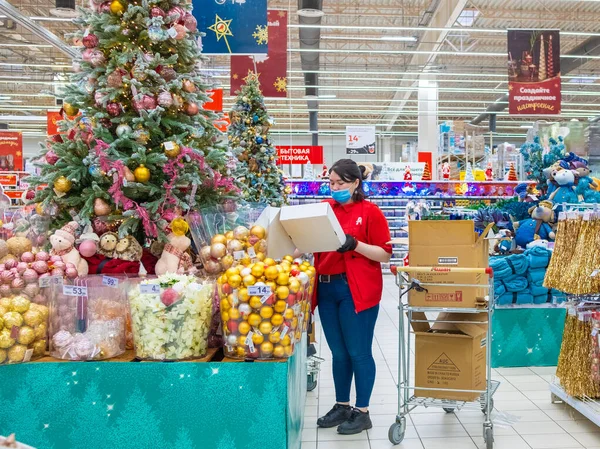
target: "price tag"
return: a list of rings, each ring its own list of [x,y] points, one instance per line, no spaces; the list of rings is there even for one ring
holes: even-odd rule
[[[232,294],[233,304],[235,306],[237,306],[239,304],[239,300],[237,292],[237,290]]]
[[[259,286],[255,285],[253,286],[249,286],[248,288],[248,292],[250,296],[260,296],[271,295],[271,288],[267,285],[261,285]]]
[[[289,327],[286,325],[285,325],[281,333],[280,338],[280,342],[286,336],[289,330]]]
[[[163,145],[166,151],[167,150],[173,150],[175,147],[174,142],[170,141],[166,142],[164,142]]]
[[[23,362],[28,362],[30,361],[33,354],[33,349],[27,349],[24,356]]]
[[[68,296],[83,297],[87,297],[87,287],[83,286],[63,285],[63,295]]]
[[[250,331],[247,335],[245,340],[245,344],[248,345],[252,344],[253,343],[252,339],[253,333],[253,331]]]
[[[233,253],[234,259],[236,261],[241,259],[245,257],[245,252],[243,251],[236,251]]]
[[[140,293],[145,294],[160,294],[160,285],[158,284],[140,284]]]
[[[572,316],[576,316],[576,309],[574,307],[570,307],[568,310],[568,315]]]
[[[595,328],[593,329],[592,330],[591,334],[594,338],[598,333],[598,329],[596,328]]]
[[[103,285],[106,286],[114,288],[117,288],[119,284],[119,280],[116,278],[107,276],[103,276]]]
[[[40,288],[44,288],[45,287],[62,285],[63,283],[63,278],[60,276],[47,276],[39,279],[39,284]]]
[[[271,299],[272,294],[268,294],[263,296],[262,295],[261,302],[262,304],[266,303],[269,299],[270,297]]]
[[[247,251],[249,257],[254,258],[256,258],[256,253],[254,248],[253,247],[249,247]]]
[[[172,27],[167,30],[167,34],[172,38],[175,38],[177,35],[177,30],[173,27]]]

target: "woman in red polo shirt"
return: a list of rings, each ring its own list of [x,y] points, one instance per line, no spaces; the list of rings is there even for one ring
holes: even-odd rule
[[[389,262],[391,256],[390,233],[386,218],[376,205],[366,200],[362,184],[363,172],[353,160],[343,159],[336,162],[329,171],[332,198],[329,202],[346,235],[346,243],[336,251],[315,254],[315,265],[319,278],[317,293],[317,302],[321,321],[327,342],[332,351],[333,373],[336,395],[336,403],[331,410],[317,421],[318,426],[327,428],[337,426],[337,431],[342,434],[356,434],[372,427],[368,411],[369,402],[375,380],[376,368],[372,353],[372,345],[383,287],[381,264]],[[354,409],[350,405],[350,393],[353,376],[355,380],[357,397]]]

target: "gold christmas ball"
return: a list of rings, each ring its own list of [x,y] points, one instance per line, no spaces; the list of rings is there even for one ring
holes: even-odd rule
[[[125,9],[124,5],[118,0],[115,0],[110,3],[110,12],[116,15],[120,15],[124,13]]]
[[[194,83],[190,80],[184,80],[182,83],[182,88],[185,92],[192,93],[196,91],[196,87]]]
[[[79,112],[79,108],[75,106],[68,103],[63,103],[63,109],[66,114],[71,117],[76,116]]]
[[[54,189],[59,192],[62,193],[66,193],[70,191],[72,186],[72,184],[70,180],[63,176],[58,177],[54,182]]]
[[[174,219],[171,223],[171,230],[173,234],[177,236],[181,236],[185,235],[188,231],[189,230],[189,226],[185,219],[179,217]]]
[[[100,198],[96,198],[94,201],[94,214],[97,216],[105,216],[109,215],[111,211],[111,207],[110,206],[107,202]]]
[[[27,346],[21,344],[17,344],[13,346],[8,350],[8,356],[9,362],[22,362],[24,359],[27,348]]]
[[[44,215],[44,211],[42,205],[42,203],[37,203],[35,209],[35,210],[38,215],[42,216]]]
[[[180,153],[180,145],[175,142],[165,142],[161,145],[163,146],[165,155],[170,158],[174,158],[177,157]]]
[[[134,171],[134,173],[135,181],[141,183],[145,183],[149,181],[150,179],[150,170],[147,168],[142,164],[141,165],[137,167]]]

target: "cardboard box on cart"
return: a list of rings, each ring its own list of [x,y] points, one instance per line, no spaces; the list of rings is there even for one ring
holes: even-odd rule
[[[411,267],[436,267],[431,272],[414,274],[412,277],[424,283],[448,284],[448,286],[423,286],[429,291],[420,293],[413,289],[409,293],[409,305],[420,307],[440,307],[473,308],[483,301],[488,292],[485,287],[467,287],[459,286],[453,287],[453,284],[473,284],[486,285],[488,281],[487,274],[452,273],[446,269],[454,267],[469,268],[488,268],[489,245],[486,237],[488,228],[479,237],[474,230],[474,222],[469,220],[451,221],[423,220],[423,221],[409,221],[409,261]]]
[[[415,323],[419,326],[413,326],[415,333],[415,395],[421,397],[465,401],[473,401],[479,397],[481,393],[454,392],[426,390],[426,388],[470,390],[486,390],[486,363],[487,325],[464,323],[451,324],[443,321],[487,321],[487,313],[473,314],[459,314],[441,313],[436,322],[430,326],[425,323]]]

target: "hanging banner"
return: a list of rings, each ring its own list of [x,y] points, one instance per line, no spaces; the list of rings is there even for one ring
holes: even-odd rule
[[[376,153],[375,134],[376,126],[346,126],[346,154],[362,154],[373,155]]]
[[[23,146],[22,135],[20,132],[0,131],[0,171],[23,171],[24,166],[23,155]]]
[[[60,133],[58,125],[59,121],[63,120],[62,116],[59,112],[47,111],[47,135],[50,136],[55,135]]]
[[[268,54],[264,56],[231,56],[230,83],[230,95],[235,96],[237,91],[241,88],[248,73],[256,71],[259,75],[259,81],[262,93],[266,97],[287,97],[287,79],[288,15],[287,10],[268,10]]]
[[[223,110],[223,88],[218,88],[216,89],[209,89],[206,91],[207,95],[211,98],[212,101],[208,101],[202,106],[206,110],[210,110],[219,112]]]
[[[509,87],[509,114],[547,114],[551,115],[560,114],[561,110],[560,44],[560,35],[558,30],[531,30],[513,29],[508,31],[508,65]]]
[[[305,164],[309,163],[314,164],[323,164],[323,146],[276,146],[277,154],[278,155],[277,162],[278,165],[287,164]]]
[[[267,19],[267,0],[193,0],[193,14],[198,22],[198,29],[206,35],[201,38],[202,53],[207,54],[266,54],[268,38]]]

